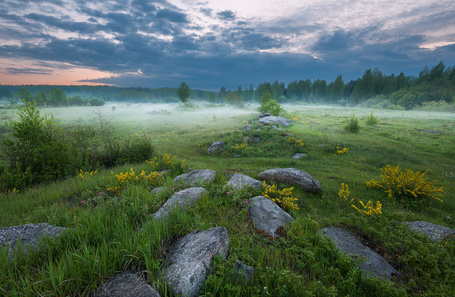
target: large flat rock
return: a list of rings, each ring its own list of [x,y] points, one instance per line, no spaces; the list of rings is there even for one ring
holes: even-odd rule
[[[264,116],[259,119],[259,123],[262,124],[269,124],[269,123],[273,124],[277,124],[285,127],[289,126],[292,122],[291,120],[283,117],[277,116]]]
[[[201,169],[199,170],[194,170],[184,174],[178,176],[174,179],[174,183],[179,183],[188,184],[192,186],[196,186],[205,184],[206,183],[210,183],[214,181],[217,175],[216,171],[208,169]]]
[[[167,218],[170,212],[174,209],[180,210],[181,211],[190,207],[196,203],[203,195],[209,195],[208,191],[201,187],[191,187],[175,193],[168,199],[158,211],[153,214],[154,219],[163,219]]]
[[[293,221],[293,217],[282,209],[274,202],[266,197],[262,196],[256,196],[250,200],[250,206],[248,210],[251,218],[253,222],[255,228],[261,230],[265,232],[269,235],[275,238],[280,237],[280,229],[284,228],[285,225],[290,222]]]
[[[273,181],[295,185],[299,186],[303,189],[310,192],[317,192],[322,190],[322,188],[317,180],[316,180],[309,174],[301,170],[293,168],[278,168],[276,169],[271,169],[261,172],[258,176],[259,179],[267,181]]]
[[[144,280],[138,275],[130,272],[124,272],[119,274],[118,274],[110,280],[104,285],[100,287],[94,295],[94,297],[160,297],[159,293],[154,289]]]
[[[431,240],[435,241],[439,241],[443,239],[448,236],[453,235],[455,234],[455,230],[428,222],[424,221],[413,221],[409,222],[405,222],[411,230],[424,234],[426,234]]]
[[[225,187],[231,186],[234,190],[240,190],[245,187],[250,187],[256,189],[261,189],[263,185],[261,181],[256,180],[246,175],[235,173],[226,184]]]
[[[392,274],[397,273],[396,269],[389,264],[383,257],[373,251],[368,247],[362,244],[360,240],[354,236],[347,230],[337,227],[330,227],[322,229],[322,235],[331,239],[342,253],[348,255],[366,257],[366,261],[360,264],[359,267],[363,274],[367,278],[372,277],[382,277],[388,279],[392,278]]]
[[[228,253],[229,243],[228,230],[223,227],[217,227],[202,231],[195,231],[178,240],[171,248],[165,267],[162,272],[163,277],[166,283],[172,290],[175,296],[179,295],[192,297],[197,296],[211,270],[211,265],[215,255],[219,255],[225,259]]]
[[[44,237],[53,238],[58,237],[66,228],[54,226],[46,223],[41,223],[37,224],[29,224],[17,226],[5,227],[0,229],[0,248],[8,248],[8,253],[10,260],[12,257],[14,252],[17,251],[17,245],[20,240],[22,249],[24,252],[29,248],[33,249],[37,249],[39,242],[43,240]]]

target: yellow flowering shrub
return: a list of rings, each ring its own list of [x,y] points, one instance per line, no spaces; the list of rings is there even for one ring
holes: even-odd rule
[[[407,169],[404,171],[401,170],[399,165],[395,167],[387,165],[381,169],[381,181],[371,180],[366,182],[366,186],[370,188],[379,188],[384,190],[390,198],[418,199],[429,198],[435,199],[442,202],[440,198],[444,193],[443,187],[434,187],[436,180],[429,182],[427,175],[428,171],[422,173],[419,171],[414,172],[413,170]]]
[[[249,148],[247,143],[241,143],[240,145],[238,144],[233,145],[235,146],[231,146],[233,149],[242,151],[248,149],[250,149],[250,146]]]
[[[302,139],[297,139],[294,137],[289,137],[288,139],[288,143],[289,142],[293,144],[296,144],[298,146],[304,146],[304,144]]]
[[[359,212],[363,214],[371,216],[380,215],[382,214],[382,205],[379,200],[376,203],[376,208],[371,200],[366,203],[368,204],[364,204],[363,201],[355,201],[355,199],[350,197],[350,193],[349,188],[347,184],[342,183],[341,188],[338,194],[339,196],[345,200],[350,202],[352,207],[358,211]],[[359,207],[354,204],[359,203],[360,205]]]
[[[376,206],[375,208],[372,201],[367,201],[369,202],[365,205],[362,201],[359,201],[359,202],[363,208],[363,209],[358,208],[356,205],[352,204],[351,206],[357,210],[359,212],[364,214],[373,216],[374,215],[378,215],[382,214],[381,208],[382,210],[382,204],[378,201],[376,202]]]
[[[336,154],[339,155],[346,153],[349,151],[349,148],[343,147],[345,148],[342,148],[338,146],[336,148]]]
[[[264,191],[262,194],[263,196],[268,198],[279,205],[282,209],[286,211],[289,210],[297,210],[299,209],[297,205],[295,203],[298,199],[289,195],[293,194],[292,193],[293,187],[289,188],[285,188],[282,190],[278,190],[276,186],[277,185],[269,185],[264,181],[263,180],[263,185]]]
[[[81,169],[80,172],[77,176],[77,177],[82,179],[86,176],[91,176],[96,174],[97,173],[97,169],[96,171],[87,172],[83,172]]]

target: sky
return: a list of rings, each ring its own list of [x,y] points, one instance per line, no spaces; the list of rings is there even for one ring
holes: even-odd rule
[[[177,87],[184,81],[193,89],[218,90],[223,86],[233,90],[240,86],[245,90],[251,83],[256,87],[258,83],[278,81],[288,83],[295,80],[309,79],[313,81],[319,78],[333,81],[340,74],[345,82],[361,77],[366,69],[377,68],[387,75],[401,73],[416,76],[426,66],[432,67],[442,60],[446,66],[455,66],[455,1],[451,0],[281,0],[205,0],[102,0],[2,0],[0,4],[0,84],[98,85],[103,84],[125,87]]]

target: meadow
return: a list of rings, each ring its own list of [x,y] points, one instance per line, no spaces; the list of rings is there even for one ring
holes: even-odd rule
[[[294,122],[285,130],[293,136],[285,136],[279,131],[258,125],[257,105],[247,105],[242,109],[200,103],[190,106],[171,104],[116,104],[97,107],[47,108],[41,112],[52,113],[64,125],[88,125],[99,129],[99,115],[115,137],[149,135],[156,153],[147,162],[88,172],[71,178],[10,193],[2,193],[0,197],[0,228],[30,223],[47,223],[72,229],[55,242],[49,242],[38,251],[26,254],[18,253],[11,262],[4,250],[0,257],[0,296],[74,296],[89,295],[101,284],[119,272],[127,270],[142,273],[149,283],[164,296],[173,296],[160,280],[159,273],[171,243],[196,229],[204,230],[216,226],[226,227],[229,233],[230,245],[228,260],[215,260],[213,271],[200,292],[201,296],[453,296],[455,292],[455,240],[450,238],[436,244],[423,235],[412,232],[399,222],[423,220],[455,229],[455,113],[384,110],[333,106],[284,105],[285,115]],[[253,228],[247,210],[249,197],[261,195],[262,191],[229,192],[221,189],[233,173],[241,173],[256,179],[259,173],[267,169],[293,167],[307,172],[320,182],[324,192],[315,194],[304,192],[297,187],[291,192],[299,208],[288,212],[296,219],[286,227],[286,234],[277,241],[263,236]],[[173,185],[175,175],[189,169],[212,169],[218,172],[216,182],[205,187],[211,193],[186,212],[172,214],[168,224],[160,222],[146,225],[143,232],[137,231],[181,185]],[[378,252],[399,271],[391,280],[363,278],[356,266],[363,259],[352,259],[339,253],[331,242],[321,237],[318,230],[328,226],[339,226],[347,229],[361,238],[363,243]],[[381,169],[388,165],[423,172],[445,192],[441,199],[392,199],[383,190],[366,187],[366,181],[380,180]],[[358,211],[339,195],[342,184],[348,185],[351,198],[365,203],[381,201],[382,215],[367,215]],[[127,172],[139,175],[141,171],[153,172],[160,169],[172,169],[171,173],[150,181],[132,179],[122,183],[118,177]],[[248,284],[231,273],[237,259],[255,268],[255,278]],[[5,124],[7,116],[15,120],[15,110],[0,110],[0,136],[4,137],[9,131]],[[210,144],[223,139],[227,144],[225,154],[207,155],[206,151]],[[358,133],[348,133],[342,128],[353,114],[359,119],[360,129]],[[379,121],[377,125],[366,125],[366,119],[372,112]],[[168,189],[158,195],[149,193],[159,185]],[[244,136],[262,138],[258,143],[246,142]],[[291,158],[295,152],[308,154],[300,159]],[[246,122],[253,127],[251,132],[242,130]],[[244,148],[235,148],[245,142]],[[346,147],[345,153],[336,153]],[[276,185],[281,189],[289,185]]]

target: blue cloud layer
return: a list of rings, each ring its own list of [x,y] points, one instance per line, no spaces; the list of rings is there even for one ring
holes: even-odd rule
[[[226,10],[217,12],[201,5],[199,12],[212,22],[211,27],[203,27],[196,16],[165,1],[132,0],[127,6],[121,0],[105,2],[98,6],[81,0],[74,0],[71,5],[61,1],[48,1],[6,0],[4,8],[0,9],[0,40],[6,41],[0,45],[0,57],[8,59],[25,59],[37,62],[31,68],[9,67],[2,70],[10,74],[50,74],[36,67],[40,63],[62,62],[79,67],[87,67],[116,74],[112,77],[91,81],[126,86],[143,86],[154,87],[177,86],[184,80],[193,88],[218,89],[222,86],[233,89],[255,83],[278,80],[287,82],[297,79],[313,79],[320,78],[332,80],[341,73],[346,81],[361,76],[365,69],[379,67],[384,73],[401,72],[415,74],[426,65],[431,66],[442,60],[449,65],[455,64],[455,45],[442,46],[433,51],[419,47],[428,37],[422,32],[430,28],[439,29],[438,20],[449,26],[455,24],[455,12],[451,10],[437,13],[413,12],[422,14],[420,20],[412,24],[405,24],[397,30],[386,29],[380,24],[359,29],[348,29],[341,26],[331,30],[323,24],[295,25],[292,19],[283,18],[266,26],[259,26],[251,19],[242,19],[234,11]],[[307,50],[303,53],[292,53],[286,49],[292,47],[291,36],[304,35],[317,32],[315,41],[305,45]],[[46,9],[32,9],[38,4]],[[24,11],[21,7],[33,7]],[[455,38],[455,32],[447,38]]]

